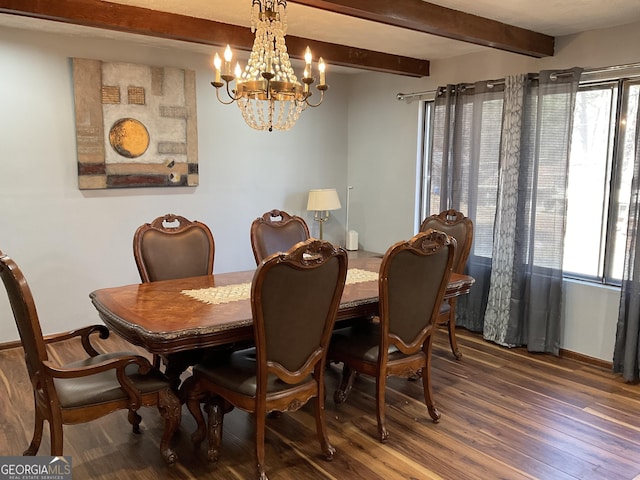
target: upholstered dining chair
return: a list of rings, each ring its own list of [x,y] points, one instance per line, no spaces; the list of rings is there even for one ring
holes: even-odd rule
[[[306,240],[310,237],[309,229],[303,218],[293,215],[293,216],[284,211],[275,209],[265,213],[253,221],[250,230],[250,236],[253,253],[257,264],[270,255],[277,252],[285,252],[298,242]]]
[[[420,231],[425,231],[430,228],[442,231],[455,238],[456,242],[452,271],[461,274],[463,273],[468,259],[473,239],[473,222],[461,212],[454,209],[449,209],[425,218],[420,227]],[[441,306],[437,321],[437,325],[447,326],[451,350],[456,359],[461,359],[462,355],[457,344],[456,333],[456,308],[457,298],[453,297],[443,302]]]
[[[138,227],[133,238],[133,248],[135,261],[143,283],[196,276],[211,275],[213,271],[215,248],[215,242],[211,231],[207,225],[198,221],[192,221],[182,216],[171,214],[166,214]],[[175,376],[179,376],[180,371],[196,361],[205,352],[198,350],[173,354],[171,364],[176,367],[177,372],[167,372]],[[155,367],[159,367],[161,362],[160,356],[154,354],[153,361]]]
[[[379,322],[339,329],[333,334],[328,355],[329,360],[343,363],[343,375],[341,383],[334,395],[335,404],[345,402],[358,372],[376,378],[376,408],[379,440],[384,443],[389,437],[385,421],[385,400],[386,380],[388,376],[422,377],[425,403],[434,422],[439,422],[440,416],[433,399],[430,373],[433,325],[438,314],[451,270],[454,246],[451,237],[442,232],[430,230],[418,234],[408,241],[399,242],[388,249],[383,258],[379,273]]]
[[[161,453],[167,463],[173,463],[178,459],[168,443],[181,421],[181,404],[170,387],[169,381],[158,370],[154,369],[146,358],[129,352],[99,353],[91,342],[92,335],[105,339],[109,336],[109,330],[103,325],[93,325],[67,332],[43,337],[34,300],[27,282],[20,269],[12,259],[0,251],[0,274],[6,289],[24,351],[27,370],[32,384],[35,410],[34,433],[30,444],[23,455],[36,455],[40,447],[45,419],[49,424],[52,457],[63,455],[63,424],[77,424],[87,422],[121,409],[129,410],[128,419],[135,433],[140,433],[141,416],[137,413],[141,406],[157,406],[164,420],[164,430],[160,444]],[[49,358],[47,346],[76,338],[82,345],[86,353],[86,358],[59,366]]]
[[[258,265],[251,285],[251,302],[255,348],[234,352],[224,361],[196,364],[193,368],[193,376],[184,383],[188,408],[195,417],[198,427],[192,438],[197,446],[205,437],[205,422],[200,407],[201,400],[209,395],[208,422],[209,460],[216,461],[222,436],[223,414],[234,406],[254,415],[257,478],[266,479],[265,466],[265,418],[269,412],[296,411],[313,398],[317,433],[325,459],[332,459],[334,452],[327,435],[324,414],[325,389],[324,380],[326,352],[346,279],[347,255],[345,250],[316,239],[310,239],[296,245],[286,252],[271,256]]]
[[[133,247],[136,264],[142,281],[147,282],[213,274],[215,244],[213,236],[208,226],[198,221],[191,221],[182,216],[171,214],[167,214],[141,226],[136,230],[133,240]]]

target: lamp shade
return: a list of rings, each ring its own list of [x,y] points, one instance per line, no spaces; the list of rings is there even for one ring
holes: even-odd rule
[[[307,210],[312,211],[323,211],[336,210],[341,208],[340,201],[336,189],[332,188],[333,189],[314,189],[309,191]]]

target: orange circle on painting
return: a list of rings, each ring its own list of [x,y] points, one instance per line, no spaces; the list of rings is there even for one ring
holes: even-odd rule
[[[115,122],[109,133],[109,141],[114,150],[119,154],[127,158],[135,158],[140,156],[145,153],[149,145],[150,138],[147,129],[140,121],[130,118],[124,118]]]

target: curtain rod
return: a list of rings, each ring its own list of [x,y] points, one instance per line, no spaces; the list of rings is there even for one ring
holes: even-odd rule
[[[602,73],[607,73],[630,69],[640,69],[640,63],[633,63],[621,65],[598,68],[588,69],[583,70],[583,75],[594,75]],[[414,97],[426,95],[433,95],[438,92],[436,88],[432,90],[429,90],[420,92],[406,93],[396,93],[396,100],[406,100]],[[488,82],[494,85],[504,83],[504,78]],[[467,84],[468,88],[473,86],[473,84]],[[636,76],[640,76],[639,72]]]

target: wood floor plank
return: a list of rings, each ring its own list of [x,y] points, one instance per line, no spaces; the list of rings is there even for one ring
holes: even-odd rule
[[[487,436],[485,430],[492,424],[490,419],[484,425],[478,422],[477,410],[466,402],[467,406],[461,416],[463,422],[450,424],[445,420],[449,414],[442,409],[443,418],[439,424],[433,424],[423,403],[405,403],[405,407],[397,408],[403,402],[394,402],[395,408],[392,406],[387,408],[388,427],[392,436],[388,442],[401,445],[407,442],[416,444],[417,452],[425,451],[425,445],[434,456],[423,458],[423,462],[442,463],[438,468],[447,471],[447,478],[466,478],[466,472],[483,472],[484,478],[499,478],[503,476],[510,462],[516,464],[517,468],[509,469],[509,475],[503,478],[531,478],[528,472],[534,471],[534,465],[539,469],[546,470],[546,465],[537,465],[526,456],[515,450],[507,442],[496,442],[494,437]],[[471,417],[474,429],[465,429],[464,423]],[[371,423],[370,429],[375,430],[375,418],[370,415],[367,421]],[[570,478],[559,475],[554,470],[555,478]],[[373,399],[366,399],[364,403],[370,403],[373,407]],[[528,464],[527,470],[521,471],[522,466]],[[458,453],[464,451],[464,457],[460,458]],[[403,432],[411,432],[411,435],[403,435]],[[363,403],[362,408],[367,408]],[[455,458],[455,462],[450,461]]]
[[[539,398],[539,394],[529,389],[524,392],[529,396],[525,398],[515,387],[509,396],[498,396],[493,389],[477,390],[471,395],[454,392],[455,396],[446,398],[447,405],[455,405],[466,401],[471,409],[488,412],[487,416],[500,423],[518,427],[518,435],[536,436],[542,442],[552,443],[561,452],[574,452],[578,454],[580,466],[585,462],[594,462],[596,469],[610,464],[620,466],[626,463],[634,469],[637,465],[637,446],[629,442],[629,433],[635,433],[617,429],[615,423],[609,423],[607,432],[593,423],[600,423],[593,416],[575,406],[567,406],[566,402],[553,403],[546,395]],[[567,460],[558,459],[557,463],[566,469],[573,463]],[[536,445],[534,439],[530,438],[525,443],[528,449]],[[441,404],[445,401],[446,392],[442,392],[439,397]],[[629,471],[620,471],[620,475],[629,475]],[[518,438],[510,439],[509,443],[517,442]],[[601,452],[605,453],[603,457],[597,456]],[[616,458],[611,458],[612,455],[620,455]],[[496,381],[501,383],[504,377]],[[500,409],[493,406],[500,404]]]
[[[337,451],[336,456],[331,466],[326,468],[333,471],[335,466],[339,467],[335,471],[339,478],[351,478],[345,476],[345,469],[341,467],[345,460],[349,461],[349,470],[359,475],[363,475],[363,470],[370,470],[369,478],[378,478],[382,479],[395,478],[439,478],[424,465],[405,455],[400,455],[389,445],[379,443],[376,438],[367,433],[360,431],[355,423],[341,420],[340,415],[330,415],[328,419],[328,425],[339,434],[333,435],[330,439]],[[315,423],[312,410],[305,416],[298,415],[294,418],[299,422],[303,422],[310,433],[315,435]],[[345,450],[355,452],[348,457],[344,457],[341,452]],[[371,458],[383,458],[382,463],[372,463]],[[376,466],[375,470],[371,470],[371,464]],[[352,413],[361,414],[354,409]],[[391,461],[384,461],[388,456]],[[299,448],[305,448],[309,446],[308,444]]]

